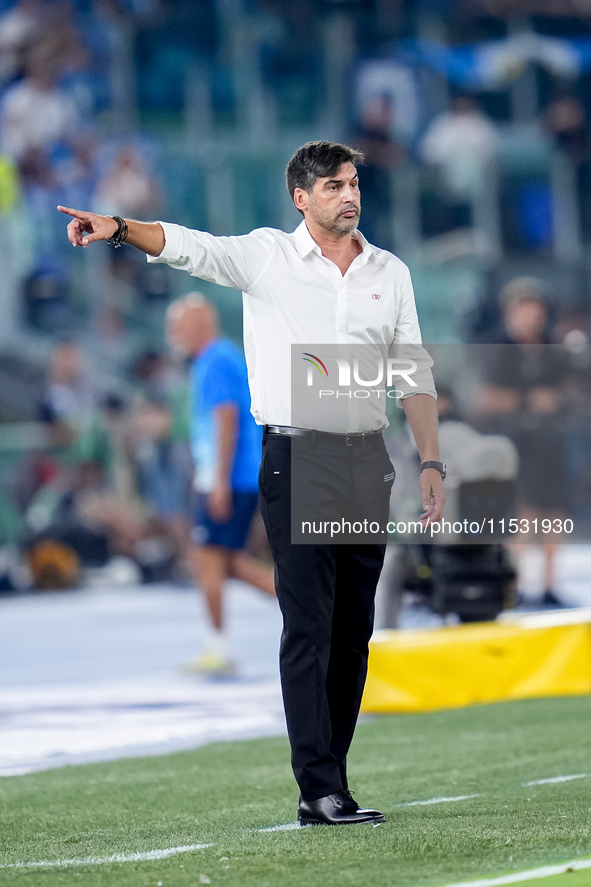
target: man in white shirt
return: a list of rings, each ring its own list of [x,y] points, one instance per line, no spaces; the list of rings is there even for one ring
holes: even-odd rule
[[[301,791],[298,814],[301,824],[347,824],[384,821],[380,811],[360,808],[347,789],[346,758],[357,718],[367,669],[368,645],[372,630],[375,589],[386,549],[373,536],[361,544],[292,544],[292,458],[295,451],[303,485],[319,491],[322,502],[334,516],[341,502],[357,516],[377,515],[383,528],[394,474],[380,432],[387,424],[385,410],[348,408],[340,432],[293,420],[291,373],[292,347],[324,342],[328,346],[369,346],[391,355],[397,346],[419,345],[421,340],[408,268],[390,253],[368,244],[356,227],[361,213],[357,166],[364,159],[360,153],[344,145],[321,141],[308,143],[295,152],[286,169],[288,191],[305,221],[291,234],[266,227],[238,237],[220,237],[174,225],[124,220],[58,207],[73,218],[67,228],[71,244],[84,247],[97,240],[123,241],[147,253],[150,261],[164,262],[198,277],[243,291],[244,339],[254,419],[265,427],[260,478],[261,508],[275,562],[277,596],[284,616],[280,661],[283,692],[294,773]],[[424,524],[442,517],[444,466],[438,461],[436,396],[430,371],[422,369],[412,387],[403,390],[401,400],[414,435],[424,468],[420,483]]]

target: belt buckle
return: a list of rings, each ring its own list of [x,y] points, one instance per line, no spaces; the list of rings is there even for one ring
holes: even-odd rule
[[[361,445],[365,447],[365,433],[346,433],[346,446],[353,447],[355,439],[361,439]]]

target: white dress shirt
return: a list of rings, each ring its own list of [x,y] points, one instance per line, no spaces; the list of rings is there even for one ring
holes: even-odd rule
[[[394,353],[395,346],[422,343],[410,274],[406,265],[391,253],[369,244],[359,231],[353,232],[363,248],[343,276],[337,265],[324,257],[303,221],[293,233],[263,227],[243,236],[218,236],[163,222],[165,245],[159,257],[148,257],[149,262],[162,262],[205,280],[241,290],[243,295],[244,343],[254,418],[258,424],[301,425],[302,421],[293,421],[291,402],[292,345],[378,345],[383,353]],[[386,427],[385,404],[374,399],[378,408],[371,414],[353,412],[347,431],[368,431]],[[429,365],[433,362],[428,358],[415,379],[418,387],[404,390],[404,397],[419,392],[437,397]]]

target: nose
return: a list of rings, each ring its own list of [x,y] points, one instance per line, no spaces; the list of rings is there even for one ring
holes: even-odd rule
[[[356,204],[359,194],[358,190],[354,189],[350,186],[343,187],[342,196],[342,201],[345,203],[351,203]]]

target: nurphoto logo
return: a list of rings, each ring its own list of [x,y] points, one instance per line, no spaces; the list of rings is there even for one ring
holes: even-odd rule
[[[417,371],[417,362],[407,358],[378,358],[375,365],[375,378],[369,379],[361,378],[359,359],[355,358],[351,361],[342,357],[330,357],[324,359],[335,361],[338,371],[338,387],[351,387],[351,376],[357,385],[367,388],[371,388],[385,383],[388,388],[393,387],[395,378],[402,378],[412,387],[418,387],[412,377]],[[307,386],[311,388],[314,384],[314,367],[321,376],[328,378],[329,372],[323,360],[314,354],[303,352],[303,359],[309,363],[307,374]]]
[[[328,377],[328,371],[325,365],[322,360],[318,357],[308,352],[304,352],[304,357],[302,358],[312,365],[317,369],[321,376],[323,375],[323,370],[325,376]],[[313,374],[311,369],[309,367],[308,372],[308,386],[313,385],[311,380]]]

